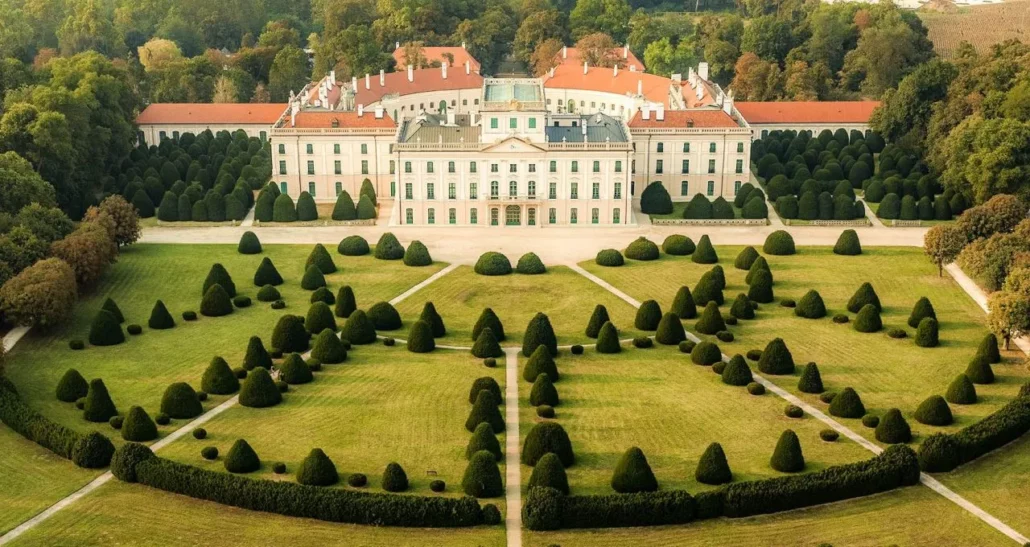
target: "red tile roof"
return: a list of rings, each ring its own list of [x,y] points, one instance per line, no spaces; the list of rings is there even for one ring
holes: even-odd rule
[[[457,67],[464,71],[464,65],[467,60],[470,64],[470,70],[474,72],[479,72],[480,68],[480,64],[465,48],[458,46],[427,46],[422,48],[422,52],[427,61],[438,61],[441,63],[447,60],[443,55],[447,53],[453,56],[453,62],[452,67]],[[406,70],[406,58],[403,45],[395,49],[392,55],[396,62],[397,71]]]
[[[659,128],[668,127],[683,128],[687,127],[706,128],[732,128],[739,127],[738,123],[721,109],[709,108],[707,109],[699,109],[664,111],[664,121],[659,121],[656,117],[656,112],[652,110],[650,114],[650,119],[644,120],[640,111],[636,113],[628,125],[631,129],[636,128]]]
[[[295,118],[295,128],[333,128],[333,120],[337,121],[336,127],[343,128],[395,128],[396,125],[389,115],[384,113],[383,117],[375,118],[374,111],[366,110],[360,117],[356,111],[300,111]]]
[[[413,81],[409,82],[407,78],[407,70],[384,74],[385,85],[380,85],[378,75],[370,78],[370,89],[365,88],[364,78],[358,78],[358,87],[355,97],[355,104],[367,106],[379,101],[385,94],[396,93],[402,96],[422,92],[468,89],[477,89],[482,87],[483,77],[473,71],[466,75],[464,66],[449,68],[447,79],[443,78],[441,68],[435,68],[417,69],[413,71]]]
[[[254,124],[271,125],[276,122],[289,105],[274,103],[221,103],[217,104],[207,103],[155,103],[146,107],[138,116],[136,120],[137,124],[198,124],[202,125],[233,124]]]
[[[873,111],[880,103],[876,101],[800,101],[796,102],[737,102],[735,106],[749,124],[832,123],[868,123]]]
[[[645,71],[645,65],[627,48],[614,48],[610,51],[624,63],[620,67],[629,70],[630,66],[635,66],[637,71],[641,72]],[[567,47],[564,52],[565,56],[561,50],[557,58],[560,64],[570,65],[574,65],[582,68],[583,61],[580,57],[579,49],[575,47]]]
[[[588,90],[599,92],[606,92],[621,95],[629,94],[633,95],[637,94],[638,82],[642,84],[643,95],[650,101],[668,104],[669,87],[675,83],[671,79],[651,74],[620,69],[617,74],[613,76],[613,69],[607,68],[589,67],[584,75],[582,65],[577,66],[566,64],[555,67],[553,76],[545,77],[544,88]]]

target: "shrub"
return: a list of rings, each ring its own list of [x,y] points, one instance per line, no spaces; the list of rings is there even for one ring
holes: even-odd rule
[[[618,333],[616,328],[610,321],[606,321],[601,329],[597,339],[596,350],[598,353],[607,354],[619,353],[621,350],[621,346]]]
[[[803,417],[804,413],[803,409],[797,406],[792,404],[788,404],[785,408],[784,413],[787,417],[796,419]]]
[[[558,381],[559,374],[552,355],[545,346],[539,345],[532,353],[527,361],[523,371],[523,379],[528,382],[534,382],[539,374],[547,374],[553,382]]]
[[[919,457],[920,467],[926,472],[943,472],[950,471],[959,465],[973,460],[1018,438],[1030,430],[1030,397],[1021,395],[987,417],[953,434],[948,435],[934,434],[927,438],[919,448]]]
[[[101,309],[94,318],[91,325],[88,339],[90,344],[96,346],[110,346],[119,344],[125,342],[125,337],[118,320],[114,314],[107,310]]]
[[[357,219],[357,213],[353,199],[348,192],[344,191],[338,195],[331,217],[335,221],[348,221]]]
[[[231,473],[247,473],[257,471],[260,467],[261,463],[259,457],[249,444],[244,439],[238,439],[234,443],[226,455],[224,462],[224,466],[227,471]]]
[[[734,265],[736,269],[747,271],[753,266],[755,262],[760,256],[754,247],[748,246],[743,249],[738,255],[735,260]]]
[[[256,336],[251,336],[249,340],[243,363],[243,368],[248,371],[252,370],[259,367],[261,368],[270,369],[272,365],[272,361],[260,338]]]
[[[472,435],[466,448],[465,459],[470,459],[473,455],[480,451],[488,451],[498,462],[502,457],[501,448],[496,436],[489,423],[485,422],[480,422],[476,427]]]
[[[285,463],[281,462],[277,462],[273,464],[272,469],[275,474],[280,475],[285,474],[287,470]]]
[[[484,422],[489,424],[495,433],[499,433],[505,430],[505,422],[498,408],[500,401],[494,393],[487,389],[480,391],[477,395],[474,403],[465,424],[467,430],[473,432],[478,425]]]
[[[65,321],[70,315],[78,297],[75,270],[64,261],[58,258],[40,259],[0,285],[0,308],[5,316],[5,321],[14,324],[47,328]],[[13,272],[7,269],[6,256],[0,266],[0,279],[4,279]]]
[[[798,383],[798,390],[804,393],[819,394],[825,391],[821,378],[820,372],[816,363],[810,362],[804,368]]]
[[[376,218],[375,200],[371,198],[369,194],[362,193],[360,197],[356,210],[358,220],[364,220]]]
[[[537,377],[533,384],[530,396],[530,403],[533,406],[546,405],[553,407],[559,405],[559,398],[558,393],[549,376],[545,373],[541,373]]]
[[[329,330],[335,332],[337,329],[335,318],[328,305],[324,302],[315,302],[310,306],[305,319],[304,326],[305,330],[315,336],[325,330]]]
[[[733,341],[735,337],[734,337],[733,333],[725,330],[716,333],[716,338],[721,341],[728,343]]]
[[[220,285],[230,297],[236,296],[236,287],[231,277],[223,265],[219,263],[215,263],[211,267],[202,287],[202,296],[207,294],[211,286],[216,285]]]
[[[858,313],[865,305],[872,305],[878,313],[882,310],[880,301],[875,291],[869,282],[865,282],[859,288],[849,301],[846,308],[852,313]]]
[[[332,292],[326,287],[321,287],[313,291],[309,299],[310,303],[321,302],[331,306],[335,304],[336,299]]]
[[[866,333],[879,332],[883,327],[882,322],[877,308],[871,304],[867,304],[859,311],[853,324],[853,328],[859,332]]]
[[[865,408],[859,396],[855,390],[849,387],[845,387],[838,395],[834,397],[829,407],[829,413],[833,416],[845,418],[860,418],[866,414]]]
[[[357,310],[348,317],[341,330],[341,337],[355,345],[371,344],[376,341],[376,326],[371,318],[363,310]],[[379,310],[385,314],[389,312],[386,310]],[[397,319],[399,323],[399,315]]]
[[[79,399],[87,396],[89,389],[89,384],[76,369],[68,369],[59,381],[56,387],[56,397],[59,401],[73,403]],[[3,350],[0,350],[1,355]]]
[[[837,431],[830,429],[825,429],[820,431],[819,435],[822,440],[828,442],[834,442],[839,439],[839,434]]]
[[[211,361],[208,367],[203,374],[201,384],[201,389],[205,392],[220,395],[228,395],[236,392],[240,389],[240,384],[227,362],[221,357],[216,356]]]
[[[318,212],[313,198],[309,193],[305,191],[298,196],[296,207],[296,220],[303,221],[312,221],[318,219]]]
[[[603,249],[596,254],[595,263],[601,266],[610,267],[616,267],[624,265],[624,259],[622,255],[618,250],[612,249]]]
[[[615,468],[611,481],[611,487],[617,492],[622,493],[653,492],[658,490],[658,484],[643,452],[637,447],[630,447],[620,458]]]
[[[105,385],[101,379],[94,379],[90,381],[83,407],[83,417],[88,421],[98,423],[104,423],[109,422],[110,418],[118,414],[117,410],[113,402]]]
[[[758,363],[759,371],[765,374],[778,375],[793,374],[795,366],[792,354],[784,342],[781,338],[776,338],[769,342],[763,351]]]
[[[396,462],[389,463],[384,471],[381,482],[382,488],[388,492],[402,492],[408,490],[408,481],[407,476],[403,468]]]
[[[907,422],[901,413],[897,408],[892,408],[887,411],[876,427],[875,432],[875,436],[878,441],[887,444],[893,444],[906,443],[911,440],[911,431]]]
[[[845,314],[836,314],[832,319],[833,322],[837,324],[845,324],[850,321],[849,317]]]
[[[161,407],[161,412],[174,419],[191,419],[203,413],[203,408],[193,388],[184,382],[177,382],[170,385],[166,389],[162,398]]]
[[[694,263],[703,264],[714,264],[718,263],[718,256],[707,234],[701,237],[694,251],[691,256]]]
[[[681,322],[678,316],[672,313],[666,313],[661,319],[658,325],[655,337],[655,341],[664,345],[677,345],[686,339],[686,335]]]
[[[205,316],[212,317],[219,317],[231,314],[233,310],[233,305],[230,296],[221,285],[215,284],[208,288],[201,302],[200,309],[200,313]]]
[[[314,379],[311,369],[298,353],[289,353],[283,360],[279,367],[279,379],[289,384],[293,385],[309,383]]]
[[[745,355],[749,360],[754,361],[758,361],[761,357],[763,350],[753,349],[747,351]]]
[[[157,300],[152,310],[148,323],[149,328],[156,330],[161,330],[173,328],[175,325],[175,321],[161,300]]]
[[[637,337],[632,340],[634,347],[641,349],[647,349],[653,347],[653,341],[650,337],[640,336],[642,337]]]
[[[415,267],[428,266],[432,264],[433,260],[430,255],[428,250],[424,244],[417,240],[410,243],[403,257],[403,263],[408,266]]]
[[[182,316],[185,321],[195,321],[197,318],[197,314],[193,311],[189,310],[184,312],[183,311]]]
[[[472,335],[473,341],[478,340],[483,329],[490,328],[497,341],[501,341],[505,340],[504,330],[500,320],[491,308],[485,308],[473,326]]]
[[[805,462],[800,443],[798,438],[795,432],[789,429],[783,432],[778,441],[770,461],[771,467],[776,470],[787,473],[793,473],[802,471],[805,466]]]
[[[773,282],[771,273],[767,270],[759,269],[751,277],[748,293],[749,300],[761,303],[770,303],[774,301],[774,292],[772,286]]]
[[[213,460],[217,459],[219,452],[217,448],[213,446],[208,446],[201,449],[201,455],[204,459],[209,460]]]
[[[651,241],[642,236],[630,243],[624,252],[626,258],[643,261],[657,260],[659,257],[659,249],[657,245]]]
[[[361,256],[369,254],[370,250],[367,242],[363,237],[356,235],[352,235],[342,239],[338,245],[338,253],[345,256]]]
[[[504,354],[499,344],[490,327],[484,327],[481,331],[472,348],[471,352],[473,356],[480,358],[493,358],[502,356]]]
[[[301,287],[306,290],[313,291],[321,287],[326,287],[326,282],[323,273],[314,265],[308,265],[301,281]]]
[[[528,487],[530,491],[535,488],[552,488],[562,493],[567,495],[569,491],[568,481],[565,469],[559,457],[553,453],[546,453],[541,457],[534,467],[529,480]]]
[[[770,273],[769,280],[769,284],[772,285],[772,280],[771,271],[768,265],[768,263],[765,257],[759,256],[748,270],[748,273],[745,277],[745,281],[748,285],[752,284],[754,276],[760,269]]]
[[[819,397],[820,401],[827,404],[830,404],[837,394],[836,392],[823,392]]]
[[[316,336],[311,353],[312,357],[325,364],[338,364],[344,362],[347,358],[347,352],[342,342],[332,330],[324,329]]]
[[[533,318],[529,319],[529,323],[525,330],[525,335],[522,339],[522,354],[527,356],[532,355],[536,352],[538,347],[545,347],[551,355],[558,355],[558,339],[554,334],[554,330],[551,326],[551,320],[543,313],[538,312]]]
[[[515,270],[517,273],[527,275],[538,275],[546,273],[546,268],[538,256],[534,253],[530,252],[523,255],[518,260]]]
[[[753,381],[753,376],[751,370],[742,357],[738,354],[731,358],[727,363],[721,374],[721,379],[724,384],[735,386],[745,386],[749,384]]]
[[[724,302],[724,296],[722,290],[725,282],[721,283],[714,270],[704,273],[696,284],[692,294],[697,305],[703,306],[711,302],[721,306]]]
[[[925,297],[921,297],[914,306],[908,320],[908,325],[913,328],[918,328],[923,318],[930,318],[937,319],[935,311],[929,299]]]
[[[72,350],[80,350],[85,349],[85,342],[80,339],[73,339],[69,341],[69,348]]]
[[[939,344],[938,331],[938,325],[936,319],[930,317],[926,317],[920,321],[915,337],[915,342],[918,347],[935,347]]]
[[[847,229],[842,232],[837,241],[833,249],[834,254],[848,256],[853,256],[862,254],[861,245],[856,231],[852,229]]]
[[[983,339],[978,347],[976,355],[978,357],[982,357],[989,364],[999,363],[1001,360],[998,341],[996,335],[992,333],[988,333]]]
[[[538,417],[551,419],[555,417],[555,411],[553,407],[549,405],[541,405],[536,408],[536,413]]]
[[[662,244],[662,251],[669,255],[678,256],[684,256],[692,254],[695,250],[696,246],[692,240],[688,237],[682,235],[674,234],[667,237]]]
[[[251,231],[246,231],[241,238],[238,245],[238,252],[241,254],[251,255],[252,254],[260,254],[262,251],[261,243],[255,233]]]
[[[695,330],[700,333],[711,335],[726,329],[726,326],[719,309],[717,305],[714,301],[709,301],[695,325]]]
[[[646,186],[641,194],[640,203],[642,213],[647,214],[670,214],[673,210],[671,198],[667,190],[661,182],[652,182]]]
[[[732,305],[730,311],[731,316],[738,319],[743,319],[747,320],[754,319],[755,315],[754,308],[745,294],[739,292]]]
[[[694,319],[697,315],[696,304],[689,288],[685,286],[681,286],[675,297],[670,311],[675,314],[681,319]]]
[[[437,479],[430,482],[430,487],[431,491],[438,493],[444,492],[446,488],[446,483],[442,480]]]
[[[594,309],[588,322],[585,333],[589,338],[598,338],[601,329],[604,324],[610,321],[608,313],[604,305],[597,304]]]
[[[197,428],[192,431],[192,435],[195,439],[199,440],[203,440],[207,437],[207,433],[206,429],[202,428]]]
[[[965,374],[959,374],[948,387],[945,398],[949,403],[963,405],[977,403],[977,393],[974,385]]]
[[[160,412],[155,416],[155,421],[158,425],[162,426],[167,425],[171,422],[171,418],[166,413]]]
[[[285,393],[289,391],[289,384],[282,380],[278,380],[274,382],[276,387],[280,393]]]
[[[817,291],[813,290],[809,290],[800,300],[794,310],[795,316],[811,319],[818,319],[826,316],[826,309],[823,300]]]
[[[315,448],[306,456],[298,466],[296,474],[298,483],[311,486],[329,486],[339,482],[339,476],[335,465],[329,457],[320,448]]]
[[[507,275],[512,272],[511,264],[505,255],[495,252],[486,252],[479,257],[474,267],[475,274],[489,276],[496,276]]]
[[[232,299],[233,305],[237,308],[245,308],[251,306],[252,302],[250,297],[242,295],[238,295]]]
[[[939,395],[932,395],[925,400],[918,406],[914,416],[917,421],[926,425],[939,426],[950,425],[954,421],[953,416],[944,398]]]
[[[143,408],[138,406],[132,406],[124,419],[121,430],[122,438],[127,441],[144,442],[154,440],[158,437],[158,433],[157,426]]]
[[[780,303],[781,307],[790,308],[795,308],[797,304],[796,304],[795,300],[789,298],[785,298],[780,301]]]
[[[749,197],[741,211],[742,218],[749,219],[764,219],[768,217],[768,206],[762,197]],[[756,190],[755,194],[759,194],[762,192]]]
[[[431,326],[427,322],[420,320],[416,320],[412,325],[408,335],[407,346],[408,351],[415,353],[427,353],[435,349],[435,340],[434,340]]]
[[[792,236],[787,232],[783,230],[778,230],[769,234],[763,246],[763,252],[770,255],[792,255],[796,253],[795,246]]]
[[[240,389],[239,404],[245,407],[258,408],[263,408],[276,405],[282,401],[282,396],[280,391],[266,369],[262,367],[256,367],[244,380]]]
[[[752,395],[760,396],[765,394],[766,390],[763,384],[755,382],[750,382],[746,387],[747,391]]]
[[[331,274],[338,270],[329,253],[323,245],[319,243],[314,246],[306,259],[305,266],[307,268],[313,265],[323,274]]]
[[[347,481],[348,485],[355,488],[359,488],[364,487],[367,483],[367,479],[366,475],[359,473],[354,473],[349,475]]]
[[[280,317],[272,333],[271,344],[273,348],[285,353],[292,352],[304,352],[308,350],[309,346],[309,335],[304,325],[304,319],[298,316],[287,314]]]
[[[521,453],[521,462],[526,465],[535,466],[546,453],[554,453],[559,459],[562,465],[567,468],[574,464],[575,458],[569,437],[563,427],[559,423],[549,421],[535,424],[526,436]]]
[[[352,313],[356,310],[356,302],[354,293],[352,289],[348,284],[339,289],[335,299],[335,305],[334,312],[337,317],[344,318],[349,318]]]
[[[483,360],[483,363],[485,367],[490,368],[495,368],[497,363],[496,364],[496,359],[491,357],[492,358],[487,358]]]
[[[264,257],[254,275],[254,282],[255,286],[263,287],[262,291],[265,291],[264,287],[270,287],[274,290],[274,286],[280,285],[284,282],[281,276],[272,262],[269,257]],[[270,298],[266,293],[264,297],[260,291],[257,298],[261,301],[270,301],[278,298],[278,291],[275,291],[276,298]]]
[[[272,221],[277,222],[293,222],[298,220],[298,215],[293,200],[289,195],[284,193],[276,197],[274,202],[273,209]]]
[[[697,344],[691,340],[685,340],[678,345],[678,348],[681,353],[689,354],[693,351]]]
[[[692,363],[703,366],[709,366],[721,360],[721,352],[719,346],[711,342],[703,340],[698,343],[690,354]]]
[[[478,498],[500,497],[504,491],[503,480],[494,455],[484,450],[473,454],[463,476],[462,483],[462,488],[465,494]]]

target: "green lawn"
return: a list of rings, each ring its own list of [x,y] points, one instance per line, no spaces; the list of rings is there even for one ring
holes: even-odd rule
[[[649,216],[653,219],[682,219],[684,211],[688,202],[689,201],[675,201],[673,204],[673,209],[671,213],[667,214],[652,214]],[[742,210],[734,205],[733,207],[734,213],[734,218],[738,219],[742,218]],[[732,206],[732,200],[730,202]]]
[[[950,224],[956,222],[953,218],[952,220],[940,220],[920,221],[918,226],[925,227],[931,227],[940,224]],[[866,206],[874,217],[876,216],[880,203],[873,203],[866,201]],[[880,219],[881,223],[888,227],[892,227],[891,220],[885,219]]]
[[[636,312],[632,307],[567,267],[550,267],[544,275],[530,275],[484,276],[475,274],[472,267],[462,265],[396,306],[407,324],[418,317],[425,302],[433,302],[447,326],[447,336],[437,342],[464,347],[472,345],[471,331],[483,308],[491,307],[501,320],[508,340],[502,345],[520,345],[526,327],[531,318],[539,311],[547,314],[561,344],[594,343],[583,334],[596,303],[605,305],[614,323],[625,330],[631,328]],[[406,337],[406,329],[397,336]],[[631,331],[624,336],[631,336]]]

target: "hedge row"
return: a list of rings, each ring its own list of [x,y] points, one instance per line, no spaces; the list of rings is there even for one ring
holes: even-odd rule
[[[428,497],[361,492],[304,485],[283,481],[259,480],[202,469],[160,458],[144,445],[128,443],[116,452],[111,470],[119,480],[140,483],[162,490],[235,507],[296,517],[320,519],[324,521],[383,526],[430,527],[465,527],[483,523],[483,511],[474,498]]]
[[[1030,431],[1030,394],[1025,394],[1018,397],[984,419],[953,434],[933,434],[920,445],[918,453],[920,467],[926,472],[947,472],[1003,446]]]

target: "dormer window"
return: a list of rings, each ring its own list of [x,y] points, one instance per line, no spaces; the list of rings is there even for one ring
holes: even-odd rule
[[[339,128],[339,119],[337,118],[332,118],[331,121],[331,127],[334,128]]]

